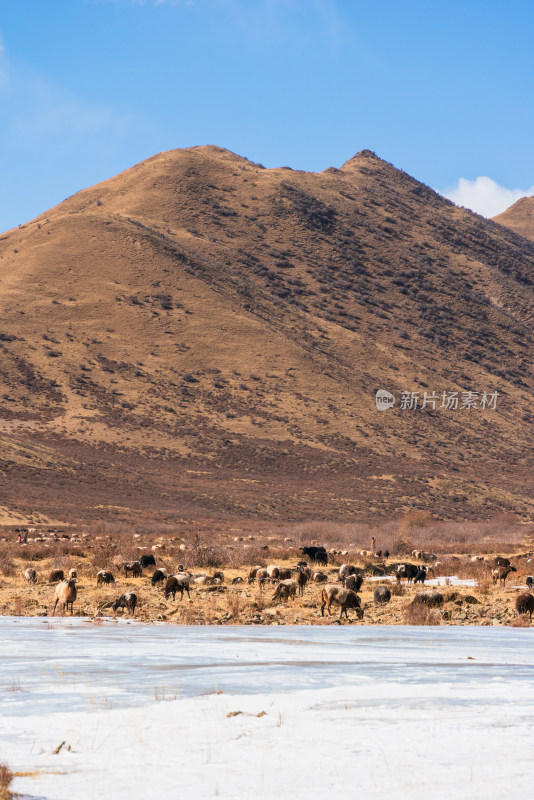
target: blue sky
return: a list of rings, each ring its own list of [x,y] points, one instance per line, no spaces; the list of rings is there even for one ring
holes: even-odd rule
[[[341,164],[360,149],[369,148],[426,183],[489,215],[525,193],[534,193],[534,159],[532,143],[534,124],[532,41],[534,37],[534,3],[467,0],[436,3],[423,0],[175,0],[0,0],[0,148],[1,160],[0,231],[20,224],[80,189],[102,180],[161,150],[210,143],[221,145],[261,163],[316,171]]]

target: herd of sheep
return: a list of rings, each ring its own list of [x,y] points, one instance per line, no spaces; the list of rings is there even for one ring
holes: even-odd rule
[[[303,547],[300,552],[309,560],[302,560],[294,567],[282,567],[274,564],[253,566],[248,573],[248,585],[256,584],[262,593],[269,584],[275,589],[271,600],[286,601],[304,595],[305,587],[310,583],[321,584],[321,617],[327,609],[330,616],[332,604],[340,608],[340,617],[348,617],[348,610],[353,610],[359,619],[363,618],[364,612],[359,594],[364,581],[364,568],[343,563],[336,572],[335,581],[322,569],[328,565],[328,555],[324,547]],[[154,555],[148,554],[135,561],[126,561],[116,566],[126,577],[141,578],[145,569],[153,567],[150,583],[154,587],[161,586],[166,600],[179,594],[182,601],[185,592],[190,597],[191,584],[204,585],[220,585],[224,583],[224,573],[218,570],[211,576],[186,570],[181,563],[173,574],[162,566],[157,567]],[[65,577],[63,570],[53,570],[48,577],[49,583],[56,584],[52,615],[57,609],[73,614],[73,605],[77,596],[77,569],[71,569]],[[416,564],[405,562],[391,564],[387,572],[395,578],[399,587],[403,579],[408,584],[424,584],[436,556],[422,551],[416,551],[411,555],[426,560],[427,564]],[[504,586],[509,573],[517,571],[508,558],[498,556],[490,563],[492,582]],[[124,609],[134,616],[139,596],[129,590],[105,606],[114,610]],[[425,590],[415,595],[413,603],[433,607],[440,607],[444,601],[444,595],[436,590]],[[531,619],[534,608],[534,596],[529,591],[516,597],[517,614],[529,614]],[[393,591],[385,584],[376,585],[373,596],[375,606],[383,606],[390,602]],[[96,586],[115,586],[115,577],[110,570],[98,570],[96,577]],[[36,583],[37,573],[33,567],[28,567],[24,574],[28,584]],[[528,575],[526,582],[528,591],[534,587],[534,578]],[[246,578],[238,576],[232,579],[232,584],[243,583]],[[367,557],[383,558],[385,554],[369,553]]]

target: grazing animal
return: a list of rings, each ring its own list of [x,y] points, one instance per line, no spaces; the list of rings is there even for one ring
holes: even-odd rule
[[[309,578],[308,574],[303,568],[299,568],[297,575],[296,582],[297,580],[298,590],[299,596],[303,596],[305,587],[308,582]]]
[[[134,616],[137,603],[137,595],[133,592],[127,592],[119,597],[112,605],[113,610],[116,611],[120,608],[125,608]]]
[[[225,582],[224,581],[224,573],[221,571],[215,571],[212,577],[214,579],[220,580],[221,583]]]
[[[180,592],[180,600],[184,599],[182,598],[185,590],[190,598],[189,579],[186,577],[182,577],[178,576],[172,576],[168,577],[165,586],[164,594],[167,600],[171,593],[174,601],[177,592]]]
[[[64,571],[62,570],[55,570],[50,573],[49,578],[49,583],[56,583],[59,581],[63,581],[65,577],[64,575]]]
[[[157,585],[155,584],[162,583],[168,576],[167,570],[164,568],[159,568],[154,571],[151,580],[152,587]]]
[[[266,568],[259,568],[256,573],[256,579],[258,583],[260,590],[262,590],[265,582],[267,581],[269,577]]]
[[[283,568],[279,569],[279,579],[282,580],[290,579],[291,577],[292,572],[290,568]]]
[[[494,585],[499,581],[499,584],[505,585],[506,577],[512,572],[517,572],[516,568],[512,566],[502,566],[496,568],[492,570],[492,577]]]
[[[509,559],[505,557],[500,556],[496,556],[493,562],[494,567],[507,567],[511,566],[511,563]]]
[[[35,569],[30,567],[25,570],[24,576],[28,584],[32,584],[36,583],[37,578],[37,574]]]
[[[340,566],[338,576],[338,580],[342,583],[348,575],[358,574],[362,571],[354,566],[348,564],[344,564]]]
[[[331,615],[331,607],[332,603],[341,607],[340,618],[345,614],[348,619],[347,608],[354,608],[359,619],[363,618],[363,612],[360,599],[356,593],[349,589],[343,588],[338,585],[328,584],[322,591],[322,596],[321,615],[324,616],[324,609],[327,608],[329,615]]]
[[[273,600],[278,599],[292,599],[295,597],[297,590],[297,581],[291,579],[287,580],[287,579],[279,582],[276,587],[273,596]]]
[[[390,552],[389,554],[389,550],[385,549],[387,550],[384,550],[384,554],[383,554],[385,559],[389,558]]]
[[[64,580],[57,585],[55,591],[55,601],[52,616],[54,616],[58,604],[62,605],[64,611],[68,611],[69,604],[71,607],[71,616],[73,613],[73,603],[76,599],[77,595],[76,586],[76,579],[71,579],[69,580]]]
[[[427,570],[426,566],[422,565],[421,565],[418,570],[417,574],[415,576],[414,580],[414,584],[420,583],[424,584],[427,576]]]
[[[275,565],[268,565],[266,569],[267,575],[271,580],[271,581],[278,580],[280,571],[279,567]]]
[[[344,581],[344,587],[351,590],[355,592],[359,592],[362,586],[364,580],[363,575],[353,574],[346,577]]]
[[[239,576],[236,577],[232,579],[232,584],[234,585],[243,582],[243,578]]]
[[[156,566],[155,555],[149,554],[147,555],[142,555],[139,560],[142,569],[146,569],[149,566]]]
[[[402,578],[406,578],[409,585],[416,576],[419,570],[418,566],[408,563],[404,563],[402,564],[398,564],[395,569],[395,576],[399,585]]]
[[[532,589],[534,586],[534,577],[532,576],[527,576],[526,581],[526,586],[530,589]]]
[[[69,569],[68,578],[69,580],[73,579],[77,579],[77,570],[74,568]]]
[[[112,573],[108,571],[102,570],[97,573],[97,586],[104,584],[108,584],[115,583],[115,579]]]
[[[429,607],[433,607],[442,605],[444,601],[444,597],[441,593],[436,590],[421,592],[416,594],[412,602],[415,604],[423,604]]]
[[[376,605],[386,604],[390,602],[391,598],[391,591],[386,585],[380,585],[375,588],[374,594],[374,601]]]
[[[142,576],[142,567],[139,561],[133,562],[124,562],[122,566],[124,571],[125,577],[128,577],[128,573],[131,572],[133,577],[138,577]]]
[[[328,581],[328,577],[326,573],[322,572],[314,572],[312,576],[312,580],[315,582],[319,582],[324,583]]]
[[[255,581],[258,570],[262,569],[261,565],[257,565],[252,567],[251,567],[248,574],[248,583],[251,584]]]
[[[529,593],[525,593],[520,595],[516,598],[516,609],[519,614],[524,614],[529,613],[530,619],[532,621],[532,614],[534,611],[534,596]]]
[[[308,557],[311,561],[322,565],[327,567],[328,561],[328,556],[325,548],[316,546],[307,546],[299,548],[299,552],[301,552]]]

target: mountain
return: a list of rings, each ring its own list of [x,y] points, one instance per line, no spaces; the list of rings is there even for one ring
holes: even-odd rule
[[[527,239],[534,240],[534,197],[523,197],[502,213],[494,217],[494,221],[509,228]]]
[[[80,192],[30,222],[0,236],[0,520],[114,520],[189,523],[205,520],[224,527],[236,521],[322,519],[349,520],[378,518],[422,508],[442,517],[489,518],[505,509],[529,519],[534,511],[533,398],[534,243],[500,225],[460,208],[366,149],[341,166],[316,173],[264,168],[217,146],[163,152],[104,182]],[[427,393],[498,392],[497,409],[401,409],[402,391]],[[380,412],[374,403],[377,389],[389,390],[398,399],[393,409]]]

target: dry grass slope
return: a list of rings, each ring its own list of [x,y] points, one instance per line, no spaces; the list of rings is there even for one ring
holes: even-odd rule
[[[527,519],[533,512],[532,399],[534,244],[505,228],[458,207],[366,150],[341,167],[317,174],[262,167],[219,148],[210,146],[162,153],[105,182],[77,194],[36,219],[0,237],[0,460],[1,522],[109,519],[164,522],[208,520],[228,525],[234,520],[370,519],[427,507],[443,517],[487,518],[508,509]],[[499,390],[499,411],[375,411],[374,392],[379,386],[393,391]]]

